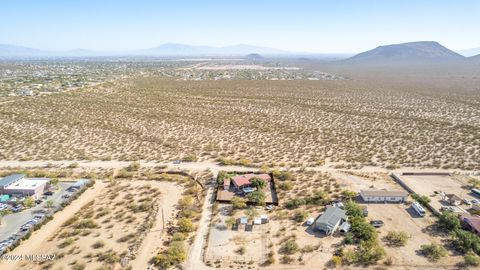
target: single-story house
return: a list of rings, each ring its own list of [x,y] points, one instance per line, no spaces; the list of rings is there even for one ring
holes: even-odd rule
[[[371,189],[367,190],[361,190],[360,193],[361,198],[366,202],[385,202],[383,203],[390,202],[406,202],[407,199],[409,194],[405,191],[382,190],[377,189]]]
[[[315,228],[318,230],[323,232],[328,235],[333,234],[338,229],[341,224],[347,220],[346,211],[337,207],[331,206],[327,206],[327,208],[325,212],[316,220],[315,224]]]
[[[447,202],[451,205],[453,205],[457,206],[461,204],[462,203],[462,199],[458,196],[454,194],[447,194],[444,199]]]
[[[232,179],[234,186],[238,189],[249,187],[251,184],[251,180],[254,178],[258,178],[263,180],[267,182],[271,182],[271,178],[269,174],[256,174],[250,173],[248,174],[238,175],[232,178],[234,179]]]
[[[465,215],[461,215],[460,218],[462,222],[462,225],[467,229],[480,236],[480,217],[476,216]]]

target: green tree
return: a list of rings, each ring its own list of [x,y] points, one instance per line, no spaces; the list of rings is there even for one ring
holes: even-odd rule
[[[357,192],[352,191],[348,190],[343,190],[341,193],[342,196],[346,199],[350,200],[356,197],[357,196]]]
[[[388,245],[397,247],[404,246],[405,246],[408,241],[408,240],[410,237],[406,232],[402,231],[389,231],[385,237],[385,238],[388,243]]]
[[[263,191],[258,190],[253,192],[252,192],[247,195],[247,198],[252,202],[257,205],[265,205],[265,201],[266,197]]]
[[[299,249],[299,247],[297,243],[293,240],[287,240],[282,247],[282,251],[287,254],[291,254],[289,255],[296,253]]]
[[[413,193],[412,198],[417,201],[422,205],[427,206],[431,201],[431,200],[428,196],[424,195],[414,194]]]
[[[247,207],[246,200],[242,198],[237,197],[233,197],[231,201],[232,205],[234,209],[243,209]]]
[[[365,221],[365,218],[361,217],[354,217],[352,218],[351,219],[351,224],[352,226],[351,231],[355,236],[357,239],[367,241],[371,241],[376,239],[377,235],[377,233],[374,227],[370,224]]]
[[[349,201],[345,203],[345,209],[347,213],[348,216],[357,217],[364,217],[363,210],[358,204],[352,201]]]
[[[467,231],[460,229],[458,229],[453,231],[452,236],[452,244],[455,249],[463,253],[468,253],[466,252],[472,251],[479,255],[480,255],[480,237],[473,233],[469,231]]]
[[[252,219],[256,216],[258,215],[258,211],[254,208],[251,207],[251,208],[246,209],[244,212],[246,216],[250,219]]]
[[[294,214],[294,217],[293,217],[295,221],[300,223],[301,222],[306,221],[304,220],[308,217],[309,213],[305,211],[301,210],[296,210]]]
[[[461,228],[461,226],[459,218],[453,212],[445,211],[439,217],[439,218],[438,222],[440,227],[448,231],[453,231]]]
[[[191,232],[195,230],[195,227],[193,223],[190,219],[186,218],[181,218],[178,222],[178,230],[185,233],[187,232]]]
[[[60,187],[59,186],[59,179],[57,178],[52,178],[50,181],[50,185],[55,187],[56,188]]]
[[[22,203],[25,208],[30,208],[34,206],[35,206],[35,201],[32,197],[28,197],[24,199]]]
[[[422,245],[421,246],[420,250],[422,254],[432,261],[437,261],[441,258],[447,255],[447,251],[444,247],[440,245],[435,243],[434,243]]]
[[[45,204],[46,206],[46,208],[53,208],[54,203],[53,200],[49,199],[50,200],[47,200]]]
[[[475,267],[480,266],[480,257],[474,253],[472,252],[468,252],[464,257],[464,265],[467,267]]]
[[[262,179],[255,177],[251,179],[251,185],[257,189],[257,190],[261,190],[265,188],[266,186],[266,182]]]
[[[473,188],[479,188],[480,186],[480,180],[474,178],[470,178],[468,181],[468,182],[471,186]]]

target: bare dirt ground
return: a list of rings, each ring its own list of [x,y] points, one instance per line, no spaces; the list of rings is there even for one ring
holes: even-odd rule
[[[20,247],[13,252],[29,252],[35,254],[56,254],[56,259],[51,262],[39,263],[23,262],[16,265],[11,269],[23,269],[27,267],[31,269],[82,267],[86,269],[96,269],[102,265],[118,269],[121,264],[125,266],[131,265],[132,269],[146,269],[150,258],[154,256],[158,250],[164,233],[162,212],[165,216],[165,222],[169,221],[182,191],[174,182],[145,181],[129,181],[125,180],[107,184],[100,182],[103,188],[92,195],[92,191],[88,190],[90,197],[80,198],[84,202],[90,200],[86,205],[79,201],[74,201],[72,206],[77,206],[78,209],[72,209],[68,218],[64,218],[55,216],[54,221],[57,226],[53,232],[46,227],[39,230],[43,237],[39,246],[32,238],[25,242],[30,249]],[[148,224],[152,223],[153,227],[149,228]]]
[[[171,215],[174,211],[174,207],[178,200],[181,196],[182,188],[175,183],[163,182],[153,182],[154,186],[156,186],[160,189],[162,194],[158,204],[159,210],[155,218],[156,221],[154,225],[145,236],[144,240],[141,244],[136,256],[135,260],[131,262],[132,269],[147,269],[149,259],[153,257],[158,251],[159,247],[158,243],[161,242],[165,232],[164,229],[166,226],[163,221],[168,221],[171,217]]]
[[[274,166],[309,167],[330,163],[343,167],[370,166],[388,166],[478,169],[480,157],[479,130],[480,113],[477,96],[461,89],[454,95],[428,88],[413,91],[405,85],[400,86],[384,81],[370,81],[370,85],[355,80],[337,81],[210,81],[193,82],[174,81],[158,78],[144,78],[130,81],[114,89],[97,89],[46,96],[24,101],[22,106],[16,106],[14,102],[0,106],[0,159],[15,160],[148,160],[174,160],[186,155],[195,155],[202,160],[214,160],[222,158],[238,163]]]
[[[391,258],[394,267],[409,267],[413,268],[426,267],[449,267],[454,268],[464,259],[460,256],[450,253],[449,256],[435,263],[430,262],[425,257],[418,254],[421,245],[428,244],[432,242],[441,243],[445,240],[445,237],[439,236],[439,233],[432,229],[432,225],[436,222],[436,218],[430,213],[423,218],[418,216],[409,205],[399,204],[362,204],[368,206],[369,216],[369,220],[382,220],[386,223],[382,228],[378,229],[380,239],[384,238],[389,231],[403,231],[408,233],[411,237],[404,247],[389,247],[385,245],[387,256]]]
[[[448,176],[414,175],[400,175],[399,177],[411,188],[418,194],[429,196],[431,199],[431,205],[439,210],[443,205],[450,205],[443,201],[440,195],[434,194],[434,191],[440,192],[441,191],[447,194],[454,194],[460,197],[460,198],[469,200],[478,199],[476,196],[471,193],[468,182],[465,176],[457,175]],[[466,209],[470,206],[461,205],[460,207]]]

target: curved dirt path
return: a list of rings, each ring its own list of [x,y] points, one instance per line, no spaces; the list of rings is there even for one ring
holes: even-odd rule
[[[164,217],[166,223],[172,218],[172,214],[174,210],[178,200],[181,196],[183,189],[173,182],[158,182],[157,186],[161,188],[162,196],[158,202],[159,210],[156,217],[156,221],[154,225],[146,235],[136,255],[135,260],[131,262],[132,269],[140,270],[144,269],[148,269],[150,259],[156,254],[159,249],[160,244],[164,235],[163,225],[163,220]],[[163,218],[162,216],[162,207],[163,209]]]
[[[88,189],[69,205],[62,210],[54,214],[53,219],[46,224],[40,229],[32,233],[31,237],[27,240],[22,242],[19,246],[12,251],[4,255],[22,255],[37,254],[36,252],[48,239],[52,235],[70,218],[85,205],[92,200],[103,191],[107,184],[102,181],[96,181],[93,187],[88,188]],[[0,260],[0,269],[24,269],[21,265],[21,261],[16,261]]]

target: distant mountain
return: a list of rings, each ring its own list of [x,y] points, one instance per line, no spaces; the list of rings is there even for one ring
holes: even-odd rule
[[[246,59],[251,60],[255,60],[264,59],[264,57],[257,53],[251,53],[253,54],[249,54],[244,57]]]
[[[465,57],[455,52],[448,49],[437,42],[431,41],[422,41],[418,42],[414,42],[381,46],[374,49],[352,56],[344,61],[353,63],[374,64],[401,63],[407,64],[410,63],[433,62],[443,61],[460,60],[465,59]]]
[[[154,48],[144,50],[132,51],[131,54],[150,55],[180,56],[207,55],[217,55],[242,56],[247,54],[251,54],[255,53],[260,54],[267,54],[271,55],[280,54],[288,54],[289,52],[272,48],[255,46],[243,44],[221,47],[202,46],[182,44],[170,43],[166,43]]]
[[[467,49],[458,51],[458,53],[467,57],[476,56],[476,55],[480,55],[480,48],[470,48],[472,49]]]
[[[12,45],[0,44],[0,57],[69,57],[92,56],[126,56],[131,55],[154,56],[243,56],[250,54],[283,55],[290,54],[290,52],[285,51],[272,48],[255,46],[243,44],[222,47],[200,46],[183,44],[167,43],[154,48],[139,50],[115,52],[101,51],[93,51],[81,49],[66,51],[51,51],[41,50],[25,47]]]
[[[34,56],[45,56],[49,54],[49,52],[35,49],[21,46],[12,45],[4,44],[0,44],[0,57],[13,57]]]

